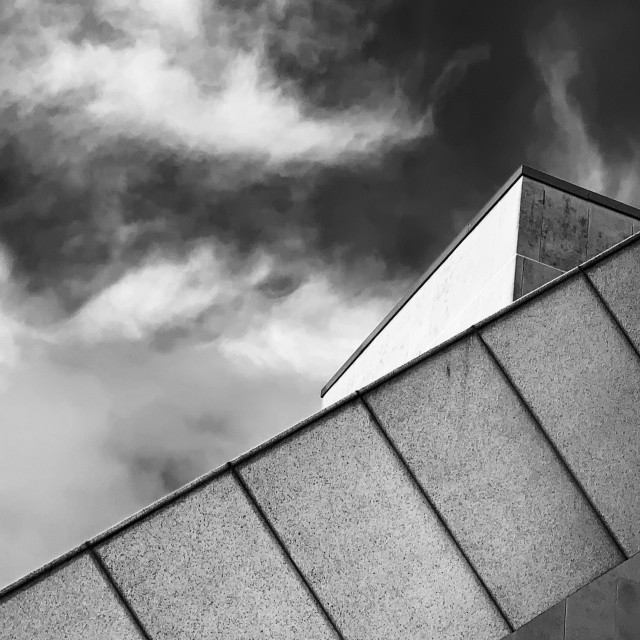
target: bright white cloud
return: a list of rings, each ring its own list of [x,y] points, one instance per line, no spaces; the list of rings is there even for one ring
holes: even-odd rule
[[[12,22],[41,20],[4,45],[5,52],[11,52],[11,62],[5,65],[0,95],[32,105],[64,102],[107,135],[124,134],[156,140],[167,145],[226,156],[241,155],[272,165],[282,165],[292,161],[334,163],[367,154],[383,146],[400,143],[426,134],[425,121],[408,117],[408,105],[400,94],[379,102],[378,108],[356,108],[317,114],[291,84],[283,84],[270,68],[265,53],[265,23],[256,17],[246,19],[213,3],[206,18],[213,27],[203,34],[202,5],[197,1],[128,3],[121,0],[103,0],[95,5],[100,16],[125,33],[128,41],[96,43],[71,39],[71,29],[53,28],[46,23],[46,13],[55,13],[54,5],[43,0],[29,12],[15,12]],[[22,53],[37,38],[41,42],[29,56]],[[58,18],[74,21],[60,10]]]

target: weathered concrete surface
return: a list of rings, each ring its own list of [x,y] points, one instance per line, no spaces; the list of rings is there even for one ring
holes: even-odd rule
[[[624,579],[619,579],[617,583],[617,595],[615,620],[619,640],[637,640],[640,636],[640,583]]]
[[[520,255],[540,262],[540,250],[541,246],[543,217],[545,202],[545,186],[525,176],[522,184],[519,226],[516,252]]]
[[[100,554],[155,640],[200,640],[204,638],[247,639],[259,638],[332,640],[335,636],[306,589],[236,482],[229,474],[224,474],[202,488],[126,530],[100,548]]]
[[[508,636],[509,640],[565,640],[565,616],[566,600],[562,601],[553,606]]]
[[[586,585],[504,639],[508,640],[637,640],[640,636],[640,554],[637,554]]]
[[[640,294],[640,238],[635,243],[612,255],[588,270],[589,276],[638,349],[640,349]]]
[[[544,186],[545,202],[543,215],[540,254],[540,262],[564,271],[569,270],[586,260],[587,252],[589,209],[590,203],[581,199],[556,189]]]
[[[481,638],[488,640],[505,636],[506,626],[424,499],[360,404],[350,403],[246,463],[241,472],[297,562],[349,640],[386,640],[414,638],[444,639]]]
[[[622,542],[628,554],[640,550],[640,529],[637,522],[640,509],[640,379],[640,361],[582,276],[577,275],[496,321],[482,331],[483,336],[495,352],[590,495]]]
[[[515,275],[513,300],[516,300],[544,285],[563,274],[563,271],[528,258],[518,255],[516,258],[517,262]]]
[[[442,513],[473,563],[515,625],[522,625],[577,588],[624,560],[525,408],[477,338],[472,336],[439,353],[386,382],[365,396],[423,486]]]
[[[6,640],[114,640],[141,640],[140,635],[128,614],[90,557],[84,553],[46,576],[41,580],[19,591],[0,603],[0,640]]]
[[[632,235],[634,219],[615,212],[591,202],[589,210],[588,243],[587,248],[587,259],[591,258],[599,254]]]
[[[569,270],[616,244],[640,229],[640,221],[586,199],[540,182],[528,176],[522,176],[504,195],[477,226],[396,314],[326,393],[321,404],[326,407],[397,368]]]

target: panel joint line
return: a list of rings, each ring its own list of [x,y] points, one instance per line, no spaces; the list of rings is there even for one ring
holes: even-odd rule
[[[462,557],[471,570],[477,581],[485,592],[511,632],[515,631],[514,625],[492,591],[489,587],[453,532],[446,519],[415,474],[391,437],[360,390],[355,392],[374,423],[384,438],[418,490],[433,512]]]
[[[134,623],[145,640],[153,640],[152,638],[120,587],[111,573],[105,565],[102,559],[98,553],[90,543],[86,543],[86,547],[94,563],[103,576],[107,581],[119,599]]]
[[[611,539],[618,551],[625,560],[630,558],[620,540],[606,520],[604,516],[591,497],[583,484],[576,475],[565,457],[547,431],[533,409],[523,395],[513,379],[495,353],[476,328],[475,334],[493,362],[497,367],[518,398],[520,402],[532,419],[538,430],[552,450],[587,503],[594,513],[596,517]]]
[[[331,626],[340,640],[344,640],[344,637],[337,624],[300,568],[294,560],[287,546],[273,525],[265,512],[259,503],[255,495],[233,463],[229,462],[227,465],[233,476],[244,492],[255,510],[283,552],[289,562],[308,591],[311,595],[319,609]]]
[[[587,272],[580,265],[579,269],[586,281],[588,285],[603,306],[606,311],[637,357],[640,359],[640,352],[634,343],[626,329],[623,326],[619,319],[601,293]]]

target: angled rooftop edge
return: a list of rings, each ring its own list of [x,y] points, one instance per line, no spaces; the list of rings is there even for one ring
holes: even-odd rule
[[[226,471],[253,458],[296,434],[325,416],[334,413],[350,402],[361,393],[369,392],[419,363],[432,357],[453,344],[461,341],[497,319],[510,314],[516,309],[579,276],[582,271],[599,263],[605,259],[640,241],[640,232],[604,252],[587,261],[544,286],[514,302],[509,306],[434,348],[331,406],[322,410],[226,464],[198,478],[89,540],[55,559],[31,573],[0,590],[0,600],[4,600],[16,592],[45,577],[86,551],[104,543],[130,527],[144,520],[153,514],[181,500]],[[534,170],[522,168],[512,179],[517,179],[521,171],[531,172]],[[635,213],[640,217],[640,211]]]
[[[392,320],[451,255],[463,241],[478,225],[521,177],[527,177],[547,186],[555,188],[592,203],[600,205],[618,213],[640,220],[640,209],[630,206],[598,193],[591,191],[523,164],[502,186],[480,211],[463,229],[422,275],[417,279],[407,292],[389,312],[329,380],[322,389],[320,394],[323,398],[333,386],[343,375]]]

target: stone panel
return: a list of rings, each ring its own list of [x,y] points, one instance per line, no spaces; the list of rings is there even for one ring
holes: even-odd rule
[[[349,640],[404,640],[408,638],[457,639],[474,637],[488,640],[504,636],[508,629],[442,526],[360,403],[352,402],[321,418],[309,427],[245,463],[241,472],[297,562]]]
[[[608,209],[591,202],[589,210],[589,224],[587,258],[593,257],[612,247],[619,242],[632,235],[633,229],[633,219],[617,212]]]
[[[0,603],[0,640],[50,640],[54,639],[77,640],[140,640],[141,636],[127,612],[89,556],[85,553],[45,576],[40,580],[9,596]]]
[[[545,203],[543,217],[540,255],[539,261],[561,270],[566,271],[585,261],[587,253],[587,238],[589,202],[553,188],[545,186]]]
[[[226,472],[208,484],[128,529],[100,547],[100,553],[143,622],[155,640],[199,640],[206,638],[243,639],[261,638],[331,640],[335,634],[236,481]]]
[[[545,203],[545,187],[540,183],[525,176],[523,179],[517,247],[516,253],[540,262],[540,252],[543,214]]]
[[[634,242],[633,244],[615,253],[588,270],[588,274],[597,288],[627,332],[637,348],[640,349],[640,242]]]
[[[523,261],[521,291],[521,297],[537,289],[563,274],[563,271],[536,261],[524,258]]]
[[[471,336],[422,362],[372,391],[367,397],[374,410],[423,486],[445,518],[456,537],[515,625],[520,626],[622,560],[607,533],[523,405],[477,338]]]
[[[640,584],[624,579],[619,579],[617,583],[616,622],[616,627],[618,640],[637,640],[640,636]]]
[[[576,275],[497,320],[483,330],[483,334],[599,508],[630,554],[640,550],[640,530],[637,525],[640,506],[640,361],[582,276]]]

